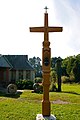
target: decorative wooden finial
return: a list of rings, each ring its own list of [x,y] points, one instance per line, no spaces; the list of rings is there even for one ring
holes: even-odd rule
[[[47,9],[49,9],[46,5],[45,7],[44,10],[45,8],[45,13],[47,13]]]

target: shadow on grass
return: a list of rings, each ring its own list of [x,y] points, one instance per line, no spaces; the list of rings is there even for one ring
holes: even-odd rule
[[[80,95],[79,93],[72,91],[63,91],[60,93],[67,93],[71,94]]]
[[[23,92],[18,91],[20,92],[18,92],[15,94],[10,94],[2,92],[0,92],[0,97],[4,97],[15,98],[19,98],[22,93]]]

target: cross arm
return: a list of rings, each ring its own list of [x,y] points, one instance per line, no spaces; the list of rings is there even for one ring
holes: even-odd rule
[[[30,32],[44,32],[44,27],[30,27],[29,30],[30,28]]]
[[[62,32],[63,31],[63,27],[48,27],[48,31],[51,32]]]

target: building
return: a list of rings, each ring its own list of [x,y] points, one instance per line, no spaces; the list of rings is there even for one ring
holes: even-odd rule
[[[33,67],[31,65],[28,60],[28,55],[0,55],[0,83],[6,83],[15,82],[17,80],[21,80],[19,79],[23,80],[22,79],[30,80],[34,80],[35,76],[35,71]]]

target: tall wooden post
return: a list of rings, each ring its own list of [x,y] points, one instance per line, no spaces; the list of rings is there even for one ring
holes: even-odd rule
[[[57,73],[58,85],[58,92],[61,92],[61,77],[62,73],[61,64],[62,59],[59,57],[56,62],[56,67]]]
[[[50,46],[49,38],[48,29],[47,31],[48,23],[48,15],[49,14],[45,13],[44,20],[45,31],[44,32],[44,39],[42,51],[42,64],[43,78],[43,93],[42,108],[42,115],[45,116],[50,116],[50,108],[49,93],[50,79],[50,62],[51,54],[51,50],[49,46]]]
[[[49,38],[49,34],[47,33],[52,32],[62,32],[62,27],[49,27],[48,24],[48,18],[47,7],[45,7],[45,11],[46,10],[44,14],[44,27],[30,27],[30,32],[44,32],[44,38],[42,52],[42,64],[43,78],[43,93],[42,108],[42,115],[45,116],[50,116],[50,108],[49,93],[50,79],[50,62],[51,54],[51,50],[49,46],[50,46]]]

